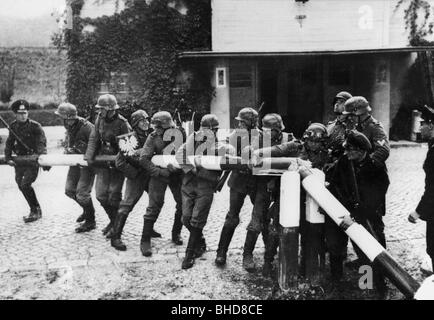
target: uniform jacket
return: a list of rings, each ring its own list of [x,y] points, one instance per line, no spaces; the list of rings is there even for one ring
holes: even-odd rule
[[[342,156],[336,163],[334,167],[330,170],[330,175],[327,180],[329,183],[329,188],[331,192],[351,213],[353,217],[362,219],[374,216],[383,216],[385,213],[385,197],[390,183],[385,165],[380,165],[367,156],[360,164],[353,163],[359,198],[356,194],[356,190],[350,167],[351,163],[346,156]]]
[[[148,136],[148,132],[144,133],[137,131],[133,131],[132,135],[137,139],[138,144],[133,154],[128,155],[124,155],[121,150],[118,155],[115,163],[116,167],[119,171],[123,172],[126,177],[131,179],[135,179],[141,171],[142,174],[140,178],[143,179],[148,179],[149,175],[144,168],[140,165],[140,157],[142,149],[146,141]]]
[[[218,141],[210,142],[208,147],[202,152],[198,151],[198,147],[202,145],[205,141],[202,139],[201,130],[188,137],[186,143],[179,148],[176,154],[176,158],[184,173],[183,184],[184,186],[192,182],[196,182],[198,188],[214,190],[218,182],[222,172],[221,171],[209,170],[202,168],[196,168],[196,175],[192,171],[194,167],[190,162],[188,158],[189,156],[200,155],[212,155],[219,156],[219,148],[223,147]],[[210,150],[211,154],[206,153]]]
[[[66,147],[68,153],[81,154],[85,154],[86,152],[90,136],[94,127],[94,125],[85,119],[79,117],[77,123],[73,127],[68,129],[66,135]]]
[[[381,163],[383,165],[388,158],[390,153],[390,149],[389,140],[385,132],[383,127],[380,122],[375,119],[371,116],[370,116],[357,126],[357,130],[362,133],[370,140],[372,147],[373,147],[369,156],[375,161],[373,162],[381,167]]]
[[[156,177],[160,176],[161,170],[166,170],[168,169],[163,169],[156,166],[151,161],[153,156],[158,155],[162,155],[165,149],[168,155],[175,155],[180,146],[185,142],[185,132],[181,127],[171,128],[172,129],[162,130],[158,129],[151,133],[147,139],[141,151],[140,156],[140,162],[141,166],[145,168],[149,173],[151,177]],[[164,141],[163,139],[165,136],[172,139],[168,141]],[[175,141],[175,137],[177,137],[182,141]],[[182,139],[179,138],[182,136]]]
[[[249,188],[255,187],[256,181],[256,177],[251,174],[253,173],[246,171],[241,171],[235,170],[231,172],[228,182],[228,186],[238,192],[247,194]],[[236,154],[237,156],[247,160],[250,159],[250,152],[247,152],[247,149],[242,148],[251,144],[252,135],[249,131],[247,135],[241,135],[237,138],[237,131],[235,131],[228,137],[227,141],[229,144],[236,147]],[[263,133],[258,129],[252,129],[257,131],[252,136],[259,136]],[[234,140],[237,139],[237,141]]]
[[[5,150],[5,157],[6,161],[10,161],[13,152],[17,155],[42,154],[47,154],[47,142],[45,134],[41,125],[37,122],[29,119],[24,123],[19,123],[15,120],[10,126],[11,130],[33,151],[29,152],[20,142],[18,142],[14,135],[10,132],[6,141]]]
[[[117,114],[114,119],[108,121],[98,116],[95,122],[95,126],[90,136],[88,145],[87,150],[85,155],[85,159],[93,159],[97,155],[116,155],[119,150],[118,144],[116,138],[117,136],[129,133],[132,130],[127,120],[121,115]]]
[[[343,145],[345,138],[345,134],[346,128],[343,122],[338,119],[336,119],[333,121],[328,123],[327,128],[327,132],[329,139],[328,147],[331,151],[332,156],[336,158],[338,158],[343,155],[344,151]]]
[[[420,215],[421,220],[433,222],[434,220],[434,138],[428,144],[429,148],[423,167],[426,175],[425,180],[425,190],[423,195],[415,211]]]

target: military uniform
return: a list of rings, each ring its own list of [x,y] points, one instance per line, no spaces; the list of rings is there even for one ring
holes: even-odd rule
[[[328,180],[331,193],[350,211],[352,217],[369,231],[377,240],[382,245],[386,248],[386,243],[382,218],[385,213],[384,203],[388,187],[390,183],[385,165],[380,165],[367,156],[359,163],[350,161],[347,156],[343,156],[338,161],[332,170]],[[342,276],[342,263],[346,254],[348,237],[341,229],[339,232],[336,226],[333,231],[330,229],[331,223],[326,226],[326,239],[327,245],[330,255],[330,261],[332,272],[332,278],[339,280]],[[384,276],[380,268],[374,267],[374,283],[379,291],[385,290]],[[365,140],[368,142],[359,142],[367,145],[365,150],[369,150],[371,146],[366,137],[358,138],[362,135],[356,131],[348,139],[361,141]],[[354,247],[363,264],[370,264],[369,260],[358,247],[354,243]],[[357,135],[357,139],[352,137]],[[354,169],[354,179],[353,176],[353,167]],[[356,141],[351,143],[360,143]]]
[[[131,128],[126,119],[122,116],[116,113],[113,119],[105,119],[98,116],[95,123],[95,127],[92,131],[85,156],[85,160],[93,160],[96,155],[118,155],[119,149],[116,137],[130,132]],[[122,189],[124,181],[124,176],[122,172],[110,165],[110,168],[102,167],[96,169],[96,197],[106,212],[110,220],[109,224],[103,231],[104,234],[110,234],[119,206],[122,196]]]
[[[47,152],[46,146],[47,142],[43,128],[38,122],[28,119],[26,122],[22,123],[15,121],[10,125],[10,129],[15,133],[26,146],[20,143],[12,133],[9,134],[5,144],[5,161],[12,161],[12,153],[14,153],[18,156],[31,155],[37,155],[46,154]],[[15,180],[19,188],[29,205],[31,211],[29,218],[24,218],[25,222],[31,222],[40,218],[42,214],[41,209],[34,190],[32,184],[38,177],[39,166],[36,162],[35,164],[28,164],[24,165],[18,164],[15,165]],[[29,106],[27,102],[23,100],[12,103],[12,109],[16,112],[20,112],[19,108],[24,106],[23,110],[28,110]]]
[[[329,139],[328,148],[331,150],[332,160],[333,162],[343,155],[344,151],[342,144],[343,145],[345,139],[346,127],[344,122],[336,118],[334,121],[328,123],[327,127],[327,131]]]
[[[271,202],[272,191],[277,187],[278,179],[274,177],[262,176],[258,176],[255,199],[251,219],[247,227],[247,232],[243,254],[243,267],[249,272],[253,272],[255,268],[253,260],[253,253],[259,233],[262,233],[264,244],[268,242],[268,235],[270,219],[268,212]],[[267,114],[262,118],[264,134],[252,143],[253,148],[260,148],[254,152],[260,155],[264,148],[271,147],[295,140],[293,134],[282,132],[285,128],[281,117],[277,114]],[[277,134],[274,139],[271,134],[274,130]],[[265,139],[271,139],[270,141],[265,141]]]
[[[182,175],[182,171],[172,170],[172,172],[168,169],[158,167],[151,162],[152,158],[156,155],[163,155],[163,152],[167,151],[166,155],[168,154],[175,155],[176,151],[185,140],[185,133],[183,129],[176,127],[169,112],[159,112],[153,116],[152,121],[157,121],[162,116],[164,124],[168,124],[164,128],[160,126],[153,132],[148,137],[140,155],[140,163],[150,175],[149,188],[149,203],[144,216],[144,223],[142,235],[141,246],[143,255],[150,256],[152,253],[150,245],[150,239],[153,226],[157,219],[164,204],[165,193],[168,186],[176,203],[176,207],[172,232],[172,241],[179,245],[183,244],[180,238],[182,227],[181,216],[182,218],[182,198],[181,193]],[[173,144],[178,139],[180,139],[181,144],[177,145]],[[167,141],[163,139],[168,136],[173,140]]]
[[[357,130],[365,135],[369,140],[373,148],[370,151],[370,156],[376,165],[383,166],[388,158],[390,154],[390,147],[389,140],[385,131],[383,127],[379,121],[375,119],[371,116],[362,121],[357,125]]]
[[[428,143],[428,151],[423,167],[426,176],[425,179],[425,188],[424,193],[415,211],[420,215],[420,219],[426,221],[426,235],[427,253],[431,258],[434,263],[434,139],[431,139]]]
[[[184,173],[181,191],[182,193],[182,221],[184,225],[190,232],[189,240],[186,251],[186,257],[183,262],[182,268],[187,269],[193,266],[194,262],[194,258],[201,256],[206,249],[206,244],[202,233],[207,221],[213,200],[214,194],[222,172],[210,170],[200,167],[195,167],[187,157],[194,156],[202,156],[211,155],[218,156],[222,152],[226,154],[225,146],[219,144],[215,135],[217,133],[210,130],[217,130],[219,125],[216,115],[205,115],[201,121],[201,129],[197,132],[189,136],[186,142],[177,152],[176,157]],[[206,143],[207,148],[201,152],[197,149],[202,146]],[[210,136],[212,133],[213,136],[212,141]]]
[[[90,167],[70,167],[67,176],[65,190],[66,195],[77,202],[83,209],[83,218],[87,224],[95,224],[95,210],[92,202],[91,193],[94,181],[95,175],[94,169]],[[83,118],[78,118],[76,124],[72,127],[67,129],[65,154],[83,154],[86,152],[89,139],[91,133],[95,126]],[[87,231],[79,227],[76,232]]]
[[[126,250],[126,246],[119,240],[128,216],[142,196],[145,191],[148,192],[148,187],[150,178],[149,174],[140,164],[140,154],[148,136],[148,132],[144,132],[136,127],[134,118],[139,118],[146,119],[148,116],[142,109],[132,114],[132,124],[134,129],[133,133],[129,135],[128,140],[132,137],[138,143],[129,154],[124,154],[124,151],[119,152],[116,161],[116,168],[125,174],[126,179],[127,177],[124,196],[120,204],[114,227],[115,234],[112,238],[111,243],[117,249],[122,251]]]

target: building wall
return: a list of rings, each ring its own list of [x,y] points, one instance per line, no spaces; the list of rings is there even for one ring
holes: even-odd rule
[[[235,124],[233,118],[241,107],[248,106],[258,107],[262,101],[264,95],[261,91],[261,79],[264,75],[264,70],[275,72],[274,80],[268,77],[267,81],[276,81],[275,106],[266,105],[265,112],[278,112],[289,123],[297,121],[307,122],[304,115],[308,113],[312,116],[307,120],[327,122],[334,119],[332,100],[339,91],[347,91],[354,95],[365,96],[371,104],[373,111],[373,116],[383,124],[387,133],[402,101],[400,91],[404,83],[407,72],[414,60],[414,55],[407,53],[400,54],[365,54],[338,56],[333,56],[274,59],[249,59],[244,62],[249,66],[256,83],[250,88],[230,88],[230,76],[232,68],[240,63],[229,59],[217,62],[216,67],[224,66],[226,70],[227,82],[225,88],[217,88],[215,97],[211,107],[211,112],[217,114],[226,128],[233,128]],[[303,72],[294,73],[294,68],[313,65],[313,58],[319,67],[314,76],[318,78],[315,83],[304,77]],[[294,105],[291,90],[302,96],[297,99],[299,105]],[[341,72],[346,69],[348,73]]]
[[[408,46],[408,40],[404,25],[403,11],[405,6],[395,11],[398,0],[310,0],[305,3],[287,0],[212,0],[212,50],[218,52],[261,52],[328,51],[362,49],[397,48]]]
[[[8,64],[8,67],[15,66],[14,94],[11,100],[22,98],[27,100],[32,103],[37,103],[41,105],[51,102],[60,102],[66,98],[66,90],[65,86],[67,73],[66,70],[67,58],[65,53],[51,48],[0,48],[0,70],[2,61]],[[0,81],[2,81],[2,75],[0,75]]]

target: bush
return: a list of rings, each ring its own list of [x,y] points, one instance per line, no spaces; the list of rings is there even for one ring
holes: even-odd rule
[[[29,118],[40,123],[43,126],[59,126],[63,125],[63,121],[54,112],[54,110],[31,110],[29,113]],[[11,111],[0,111],[0,115],[8,124],[12,123],[15,119],[15,114]],[[4,128],[3,124],[0,123],[0,128]]]
[[[57,109],[57,108],[59,104],[60,103],[52,102],[47,102],[49,103],[45,103],[43,106],[43,109],[46,110],[50,110]]]
[[[38,110],[42,109],[42,107],[39,103],[31,102],[29,104],[29,110]]]

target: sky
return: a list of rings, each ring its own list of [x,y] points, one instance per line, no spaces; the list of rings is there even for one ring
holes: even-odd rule
[[[0,0],[0,16],[16,17],[21,18],[32,18],[41,16],[47,13],[52,13],[57,8],[62,8],[65,4],[65,0]]]

